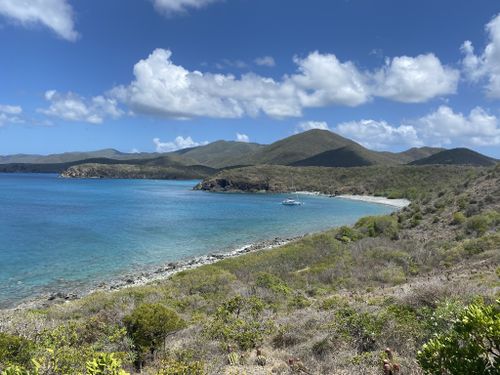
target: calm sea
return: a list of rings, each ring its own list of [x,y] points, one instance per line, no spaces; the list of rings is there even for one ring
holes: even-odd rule
[[[132,273],[167,262],[183,259],[218,251],[233,249],[261,240],[298,235],[354,222],[362,216],[388,213],[394,209],[388,206],[323,197],[303,196],[304,206],[284,206],[279,203],[286,196],[277,194],[219,194],[191,190],[198,181],[110,180],[84,179],[64,179],[48,174],[0,174],[0,307],[4,307],[44,293],[91,286],[127,273]]]

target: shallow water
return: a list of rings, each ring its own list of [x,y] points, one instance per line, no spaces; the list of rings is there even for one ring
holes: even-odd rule
[[[251,243],[272,238],[294,236],[335,226],[352,223],[362,216],[388,213],[395,209],[389,206],[316,196],[301,196],[304,206],[286,206],[279,204],[286,195],[274,194],[218,194],[191,190],[197,181],[65,179],[49,174],[0,174],[0,306],[8,306],[27,298],[31,298],[43,293],[91,286],[103,281],[108,281],[124,273],[131,273],[167,262],[235,248]]]

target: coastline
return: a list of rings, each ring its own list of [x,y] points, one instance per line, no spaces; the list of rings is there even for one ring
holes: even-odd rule
[[[399,208],[400,209],[408,206],[411,202],[406,199],[391,199],[384,197],[373,196],[363,195],[337,195],[336,198],[346,199],[366,202],[373,203],[388,205]]]
[[[308,232],[302,235],[286,238],[277,237],[273,239],[260,241],[227,251],[215,251],[205,255],[167,263],[130,274],[123,274],[111,280],[102,282],[97,285],[91,285],[81,288],[70,288],[66,290],[41,294],[33,298],[18,302],[9,307],[0,308],[0,312],[30,309],[45,308],[55,305],[83,298],[96,292],[112,292],[127,288],[142,286],[167,279],[180,272],[195,269],[203,266],[212,264],[225,259],[232,258],[249,253],[276,248],[301,239],[316,232]],[[404,199],[390,199],[382,197],[359,195],[344,195],[332,196],[318,192],[299,191],[295,194],[321,196],[353,200],[362,201],[370,203],[383,204],[401,209],[409,205],[411,201]]]
[[[0,314],[3,312],[33,309],[47,308],[51,306],[81,299],[96,292],[111,292],[121,290],[126,288],[143,286],[150,283],[165,280],[180,272],[195,269],[203,266],[212,264],[225,259],[237,257],[244,254],[255,252],[263,250],[268,250],[285,245],[303,238],[311,234],[311,232],[301,235],[288,238],[282,238],[278,237],[268,240],[264,240],[250,244],[228,251],[216,251],[206,255],[191,258],[167,263],[144,271],[131,274],[124,274],[116,278],[109,281],[103,281],[97,285],[80,288],[70,288],[65,291],[55,291],[51,293],[44,293],[37,296],[15,304],[10,307],[0,308]]]

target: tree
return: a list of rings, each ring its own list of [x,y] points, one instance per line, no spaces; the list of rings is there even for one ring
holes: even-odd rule
[[[143,352],[148,350],[152,353],[159,347],[164,344],[167,337],[171,334],[185,327],[185,322],[180,318],[176,312],[160,304],[141,304],[129,315],[124,318],[124,322],[127,328],[129,334],[133,340],[137,348]]]
[[[496,305],[487,305],[482,301],[471,304],[461,313],[449,331],[438,334],[426,343],[418,353],[417,359],[426,374],[447,375],[445,374],[461,375],[478,374],[491,375],[500,373],[500,300],[496,300]]]

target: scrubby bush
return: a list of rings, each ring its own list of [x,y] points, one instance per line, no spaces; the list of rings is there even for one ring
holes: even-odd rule
[[[222,304],[217,310],[214,318],[206,324],[204,332],[209,338],[217,340],[226,345],[236,344],[241,350],[248,350],[262,344],[264,337],[274,331],[274,323],[262,316],[265,308],[265,303],[260,299],[255,297],[245,298],[240,296],[236,296]]]
[[[455,212],[452,217],[452,221],[451,224],[455,225],[459,225],[463,223],[466,219],[465,215],[461,212]]]
[[[194,361],[190,362],[170,359],[162,362],[161,368],[157,374],[158,375],[206,375],[205,367],[203,363],[199,361]]]
[[[355,224],[355,228],[359,230],[363,234],[372,237],[384,236],[393,239],[397,239],[398,235],[398,226],[397,219],[392,216],[369,216],[361,219]]]
[[[25,365],[30,364],[31,352],[33,348],[33,344],[29,341],[21,337],[8,334],[0,332],[0,363],[8,365],[8,364],[19,365]]]
[[[160,304],[142,304],[134,309],[132,313],[124,318],[124,322],[131,337],[134,343],[139,350],[143,352],[148,351],[152,352],[164,344],[167,337],[171,334],[185,327],[186,323],[180,318],[176,312]]]
[[[427,342],[417,354],[417,359],[426,374],[433,374],[437,375],[448,374],[459,375],[480,374],[491,375],[499,373],[500,363],[500,299],[496,305],[487,305],[483,302],[476,302],[467,307],[453,324],[450,330],[442,332]]]
[[[480,236],[487,232],[491,228],[500,225],[500,212],[489,211],[487,212],[469,217],[466,222],[466,229],[469,234],[474,234]]]
[[[336,239],[345,243],[358,240],[362,237],[361,235],[358,231],[351,227],[347,226],[341,226],[341,227],[337,229],[335,236]]]
[[[285,295],[289,295],[292,291],[290,287],[282,280],[278,277],[269,273],[265,272],[260,272],[257,276],[256,285],[273,291],[273,292]]]
[[[122,369],[121,361],[115,357],[112,353],[100,353],[90,361],[86,362],[86,375],[130,375],[126,372]]]

